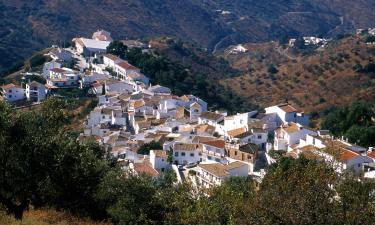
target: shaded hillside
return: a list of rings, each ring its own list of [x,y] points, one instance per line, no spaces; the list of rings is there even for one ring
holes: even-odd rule
[[[341,1],[331,0],[310,0],[306,1],[294,0],[268,0],[264,1],[254,0],[238,0],[234,1],[222,0],[187,0],[183,1],[167,0],[83,0],[79,1],[71,0],[31,0],[26,2],[19,0],[0,0],[0,70],[9,66],[17,60],[27,56],[37,49],[43,48],[52,43],[60,43],[65,40],[69,40],[77,35],[88,36],[97,29],[104,28],[112,32],[117,39],[124,38],[141,38],[157,36],[176,36],[210,49],[225,47],[232,43],[262,41],[276,39],[285,34],[292,36],[321,34],[326,35],[349,31],[357,27],[364,27],[375,26],[374,0],[345,0]]]
[[[375,56],[375,45],[367,45],[358,37],[349,37],[344,39],[331,42],[324,51],[319,51],[306,56],[297,56],[296,59],[289,59],[295,57],[288,51],[282,50],[278,50],[276,43],[256,45],[252,44],[245,46],[250,49],[248,53],[239,55],[224,54],[224,57],[230,61],[232,66],[243,71],[243,75],[238,77],[223,79],[221,83],[234,91],[238,94],[248,98],[257,104],[264,106],[281,102],[287,100],[307,111],[317,111],[328,108],[332,106],[341,106],[346,105],[356,100],[375,101],[375,72],[374,68]]]

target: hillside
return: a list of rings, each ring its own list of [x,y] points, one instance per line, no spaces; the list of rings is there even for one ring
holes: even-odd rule
[[[310,0],[306,1],[292,0],[267,1],[249,0],[230,1],[226,0],[209,0],[205,1],[195,0],[178,1],[172,0],[122,0],[118,1],[108,0],[84,0],[80,1],[66,0],[32,0],[27,2],[19,0],[8,1],[0,0],[0,70],[7,68],[18,60],[30,55],[34,51],[45,47],[53,43],[61,44],[77,35],[88,36],[97,29],[104,28],[112,32],[117,39],[136,38],[145,38],[159,36],[176,36],[210,49],[219,49],[238,42],[259,42],[279,38],[282,34],[291,36],[320,34],[327,35],[333,35],[337,33],[351,31],[355,28],[375,26],[374,0],[342,1]]]
[[[375,46],[365,44],[360,37],[353,36],[344,39],[331,42],[324,51],[316,51],[304,56],[299,55],[295,56],[287,49],[279,49],[277,43],[251,44],[244,45],[249,49],[248,53],[236,55],[225,53],[221,55],[229,61],[232,67],[242,71],[243,75],[224,79],[220,82],[229,88],[239,95],[250,99],[256,104],[263,106],[274,104],[288,100],[303,109],[310,112],[314,111],[318,111],[334,106],[341,106],[346,105],[356,100],[375,101],[375,77],[374,72],[364,72],[363,67],[372,63],[375,61]],[[270,70],[273,64],[276,71]]]

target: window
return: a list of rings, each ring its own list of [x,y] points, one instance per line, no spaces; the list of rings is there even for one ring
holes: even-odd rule
[[[161,159],[162,162],[164,162],[164,159]]]
[[[12,90],[10,88],[9,93],[12,93]]]
[[[202,156],[202,154],[203,153],[199,152],[199,156]]]
[[[262,135],[258,135],[258,139],[262,139]]]
[[[235,156],[237,156],[237,151],[234,152]]]
[[[194,153],[190,153],[190,157],[194,157]]]
[[[207,156],[207,159],[210,160],[213,158],[211,156]]]
[[[246,157],[249,159],[251,159],[251,156],[249,155]]]
[[[12,98],[12,95],[8,95],[9,98]]]
[[[216,158],[215,159],[216,162],[220,162],[220,159]]]
[[[185,152],[181,152],[181,156],[185,156],[186,155]]]
[[[200,111],[197,109],[195,109],[194,112],[197,113]]]
[[[179,156],[179,152],[175,152],[174,156],[175,154],[175,157],[177,157]]]

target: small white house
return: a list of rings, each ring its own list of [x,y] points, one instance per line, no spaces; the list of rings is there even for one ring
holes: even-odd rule
[[[6,85],[0,86],[0,92],[4,99],[9,102],[13,102],[25,99],[26,97],[25,89],[22,88],[22,87],[11,83]]]
[[[284,123],[292,122],[302,124],[300,125],[308,126],[309,124],[309,116],[304,114],[303,112],[298,112],[294,107],[289,104],[285,103],[287,104],[282,104],[265,108],[266,114],[270,114],[275,113],[277,114],[277,125],[279,126]]]
[[[44,78],[48,78],[50,74],[50,71],[53,69],[57,68],[61,68],[61,63],[54,61],[50,61],[52,62],[46,62],[43,67],[43,76]]]
[[[274,145],[274,149],[277,150],[288,150],[289,146],[296,145],[294,144],[299,144],[300,139],[305,138],[307,134],[314,135],[318,135],[315,131],[308,129],[299,124],[295,123],[291,122],[293,123],[288,123],[281,126],[279,128],[275,130]]]
[[[172,146],[173,152],[173,160],[174,164],[181,165],[185,165],[191,163],[196,163],[202,161],[202,157],[201,148],[200,144],[194,144],[178,143],[174,143],[173,148]]]
[[[210,188],[216,186],[218,186],[222,184],[222,182],[231,177],[247,177],[248,175],[248,165],[245,163],[237,161],[227,164],[216,163],[212,164],[200,164],[198,165],[199,171],[198,175],[197,175],[199,183],[202,187],[206,188]]]
[[[47,94],[47,90],[45,86],[45,85],[39,83],[35,81],[34,81],[27,84],[26,85],[26,98],[31,101],[36,102],[40,102],[46,99]]]
[[[170,169],[171,165],[169,164],[167,160],[168,156],[167,151],[161,150],[151,150],[150,153],[150,162],[152,166],[152,168],[160,172],[160,171],[163,172],[168,169]]]

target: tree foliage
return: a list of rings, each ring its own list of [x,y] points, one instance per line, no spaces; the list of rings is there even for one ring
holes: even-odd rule
[[[126,49],[121,42],[113,42],[108,48],[109,52],[129,61],[129,62],[142,70],[140,71],[150,78],[151,83],[166,86],[172,89],[173,93],[177,95],[192,94],[204,99],[214,109],[226,109],[229,113],[249,111],[258,107],[250,103],[242,97],[238,96],[230,90],[221,85],[215,80],[209,79],[203,74],[198,72],[194,72],[188,68],[179,63],[171,61],[166,55],[157,53],[143,53],[141,49],[137,48]],[[181,44],[176,44],[181,48]]]
[[[334,135],[339,136],[344,136],[348,138],[350,142],[356,143],[362,145],[366,147],[375,145],[375,126],[372,121],[375,115],[374,108],[372,104],[365,102],[362,101],[358,102],[354,102],[351,106],[331,110],[325,117],[321,126],[325,129],[329,129]]]

